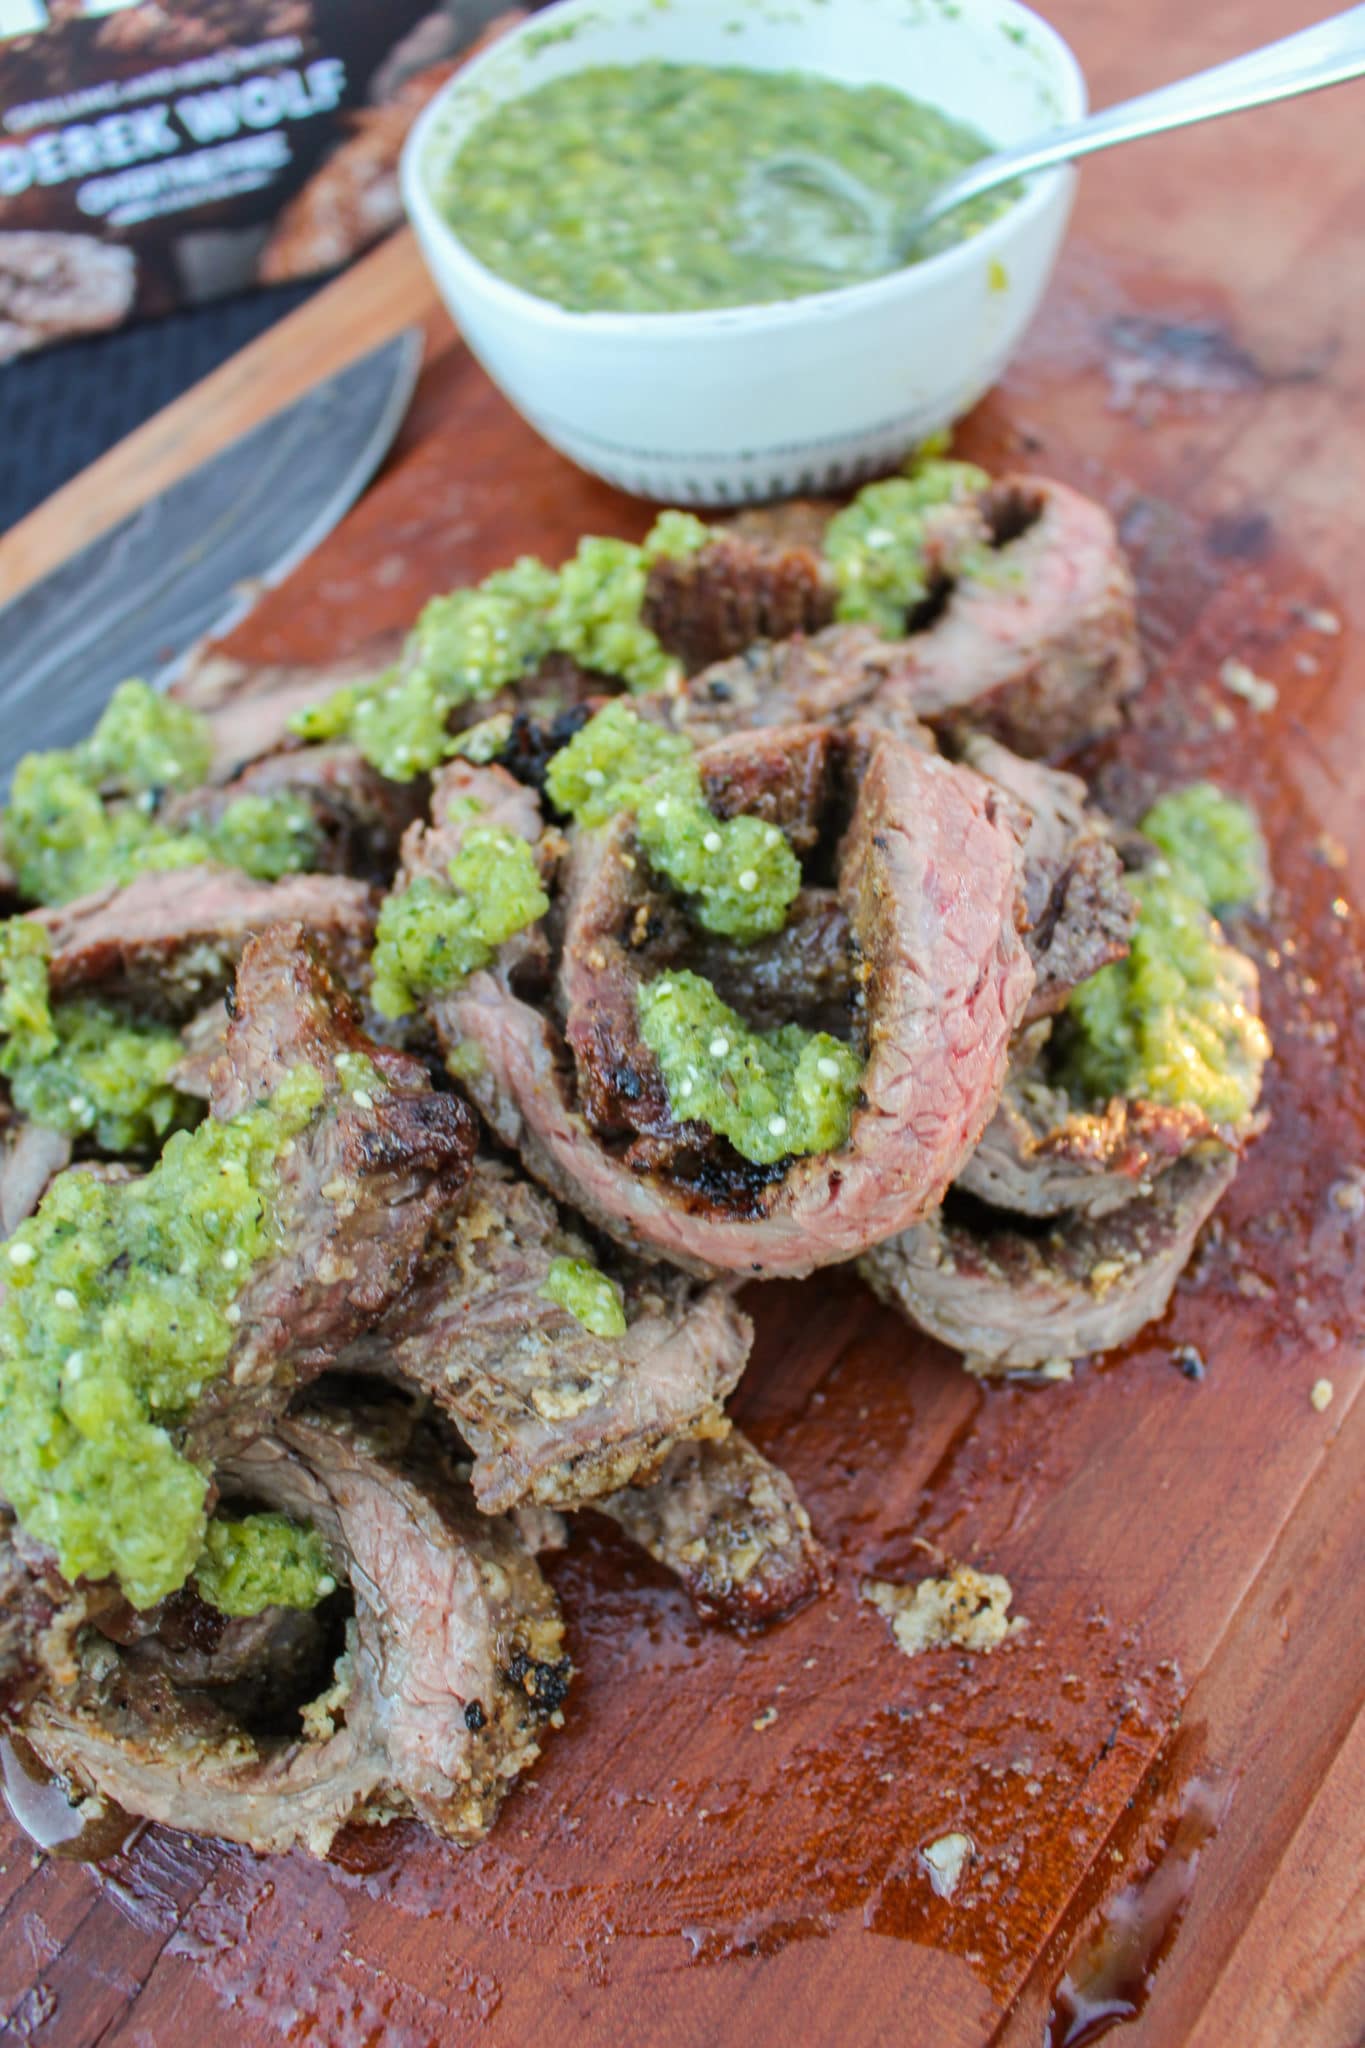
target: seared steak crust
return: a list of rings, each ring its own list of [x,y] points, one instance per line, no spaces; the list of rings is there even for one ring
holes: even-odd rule
[[[190,791],[172,800],[161,813],[168,825],[189,828],[214,824],[236,800],[247,796],[296,798],[310,809],[318,832],[317,869],[327,872],[356,875],[382,882],[392,875],[403,831],[425,810],[427,786],[421,778],[405,785],[389,781],[370,766],[354,745],[337,743],[307,747],[293,746],[251,764],[228,781]]]
[[[410,1290],[339,1362],[346,1368],[392,1377],[432,1398],[454,1424],[474,1455],[471,1482],[480,1507],[491,1513],[530,1503],[569,1506],[620,1488],[682,1438],[724,1431],[721,1402],[740,1378],[753,1328],[720,1286],[701,1287],[678,1274],[619,1260],[610,1269],[622,1288],[629,1329],[621,1338],[598,1338],[543,1293],[553,1259],[595,1257],[586,1240],[563,1224],[551,1200],[506,1168],[486,1160],[477,1164],[468,1208],[442,1218]]]
[[[65,1134],[34,1124],[10,1112],[0,1131],[0,1239],[7,1238],[37,1207],[52,1180],[71,1163],[72,1142]]]
[[[103,1635],[85,1633],[71,1683],[54,1676],[29,1710],[25,1733],[43,1760],[78,1791],[97,1790],[135,1814],[270,1852],[301,1845],[320,1856],[347,1820],[377,1822],[412,1813],[452,1840],[469,1844],[487,1832],[512,1778],[538,1756],[538,1732],[562,1700],[569,1673],[557,1604],[510,1522],[479,1515],[435,1443],[403,1411],[367,1411],[352,1404],[291,1415],[272,1439],[253,1442],[220,1473],[221,1484],[316,1526],[328,1544],[337,1580],[350,1586],[355,1612],[330,1688],[304,1710],[300,1735],[253,1737],[214,1685],[177,1685],[173,1670],[148,1658],[145,1644],[120,1658]],[[279,1640],[272,1630],[259,1643],[263,1654]]]
[[[955,1186],[996,1208],[1028,1216],[1054,1216],[1073,1211],[1094,1217],[1126,1205],[1180,1158],[1217,1135],[1204,1112],[1193,1104],[1174,1106],[1117,1097],[1089,1109],[1079,1108],[1065,1090],[1048,1080],[1046,1059],[1050,1025],[1045,1021],[1019,1036],[1000,1105]]]
[[[984,1375],[1032,1368],[1115,1349],[1163,1313],[1199,1231],[1237,1172],[1237,1155],[1215,1144],[1179,1160],[1147,1192],[1100,1216],[1062,1218],[1041,1237],[998,1214],[979,1224],[943,1211],[863,1255],[858,1269],[879,1296],[898,1308],[916,1327],[963,1353],[969,1369]]]
[[[788,1615],[827,1587],[829,1564],[789,1479],[733,1428],[724,1439],[683,1443],[670,1453],[656,1477],[595,1503],[634,1541],[681,1580],[699,1614],[743,1631],[765,1626]]]
[[[257,881],[228,868],[198,866],[180,870],[145,873],[123,888],[110,887],[67,904],[30,913],[48,932],[51,940],[50,983],[55,996],[92,986],[106,988],[151,1011],[183,1018],[226,987],[250,937],[272,925],[292,922],[306,929],[348,979],[362,977],[373,935],[377,899],[365,884],[340,876],[301,875],[273,883]]]
[[[242,957],[224,1055],[212,1074],[212,1114],[225,1120],[266,1097],[294,1068],[309,1064],[325,1078],[326,1101],[279,1164],[280,1191],[276,1221],[284,1249],[255,1270],[238,1301],[242,1325],[230,1359],[230,1382],[237,1389],[271,1383],[285,1360],[295,1378],[308,1376],[327,1367],[348,1341],[379,1316],[410,1282],[436,1219],[464,1195],[477,1142],[473,1117],[458,1097],[434,1093],[422,1063],[364,1037],[354,1005],[329,975],[300,926],[280,925],[251,941]],[[380,1078],[377,1093],[337,1071],[339,1054],[367,1058]]]
[[[1137,917],[1137,905],[1125,885],[1123,865],[1104,814],[1088,804],[1086,787],[1078,777],[1023,759],[986,734],[972,733],[964,738],[960,757],[1022,805],[1025,816],[1023,847],[1023,885],[1027,946],[1037,975],[1026,1022],[1062,1009],[1072,988],[1127,952]]]
[[[782,640],[797,632],[811,632],[829,623],[833,615],[834,590],[823,561],[808,544],[777,542],[732,531],[720,533],[695,552],[679,559],[663,558],[651,565],[642,617],[667,651],[680,659],[689,674],[743,650],[759,639]]]
[[[678,695],[675,720],[700,739],[742,725],[855,718],[909,735],[918,721],[986,730],[1023,755],[1049,758],[1111,729],[1140,680],[1133,584],[1108,512],[1078,492],[1046,479],[1015,475],[993,482],[970,510],[994,545],[986,566],[959,570],[949,553],[922,626],[908,619],[906,637],[886,642],[864,626],[833,626],[806,640],[736,649],[734,657],[697,674]]]
[[[591,1123],[562,1064],[559,1033],[547,1018],[514,995],[505,969],[479,974],[432,1009],[439,1034],[460,1056],[471,1093],[503,1141],[518,1148],[535,1177],[626,1246],[654,1248],[688,1270],[796,1274],[855,1255],[934,1207],[965,1161],[999,1099],[1011,1036],[1031,992],[1033,974],[1015,925],[1018,848],[991,787],[972,773],[882,735],[852,733],[845,758],[858,771],[851,821],[838,851],[838,893],[857,950],[868,1060],[848,1142],[841,1152],[746,1172],[719,1185],[703,1171],[693,1179],[624,1158]],[[585,897],[570,888],[560,989],[571,1044],[592,1027],[593,976],[603,975],[603,1009],[623,1036],[630,1029],[615,959],[596,958],[589,934],[603,928],[595,882]],[[616,1100],[656,1085],[641,1047],[631,1043],[611,1068]],[[764,742],[764,751],[806,762],[812,737],[801,729]],[[602,859],[623,854],[610,829]],[[662,1134],[673,1149],[661,1165],[672,1166],[677,1127]],[[621,901],[628,902],[630,868],[624,868]]]

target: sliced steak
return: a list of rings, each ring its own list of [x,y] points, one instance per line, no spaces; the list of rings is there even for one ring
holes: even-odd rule
[[[170,1084],[183,1093],[207,1102],[211,1095],[214,1069],[225,1051],[229,1018],[226,999],[215,999],[193,1015],[181,1028],[182,1054],[168,1077]]]
[[[10,1112],[0,1132],[0,1238],[8,1238],[21,1222],[35,1211],[52,1180],[71,1163],[72,1141],[64,1134],[30,1122]]]
[[[50,983],[54,995],[114,984],[115,992],[143,1008],[182,1019],[203,1005],[206,997],[225,989],[249,939],[273,925],[293,922],[308,931],[346,979],[361,980],[366,970],[377,908],[374,893],[363,883],[338,876],[302,875],[274,883],[255,881],[231,869],[198,866],[141,875],[124,888],[108,888],[64,905],[30,913],[48,932],[51,940]]]
[[[625,1245],[661,1253],[688,1270],[798,1274],[854,1255],[934,1208],[976,1144],[1003,1086],[1009,1039],[1029,998],[1034,975],[1015,925],[1018,848],[995,791],[978,776],[886,736],[854,730],[824,753],[841,780],[839,809],[851,819],[836,852],[837,893],[854,945],[868,1060],[848,1142],[839,1152],[760,1168],[715,1153],[710,1134],[688,1125],[649,1131],[671,1149],[627,1158],[616,1126],[662,1110],[661,1076],[635,1030],[633,986],[641,968],[619,941],[607,952],[613,901],[619,901],[626,934],[635,928],[635,858],[614,823],[596,843],[567,899],[560,985],[566,1032],[515,994],[505,966],[480,974],[432,1008],[438,1033],[459,1057],[470,1091],[502,1140],[520,1150],[533,1176]],[[804,787],[814,739],[800,728],[763,738],[761,752],[770,763],[786,757]],[[736,751],[758,742],[732,742],[702,763],[705,778],[736,783]],[[579,1093],[592,1058],[603,1085]],[[564,1062],[566,1039],[579,1061],[577,1080]],[[775,780],[764,798],[781,810]]]
[[[721,523],[725,530],[753,541],[763,542],[774,548],[808,548],[818,553],[822,551],[825,533],[831,519],[841,508],[838,500],[797,498],[742,509]]]
[[[971,509],[982,519],[994,545],[982,566],[954,568],[950,549],[921,624],[908,618],[906,638],[887,642],[866,628],[842,625],[784,645],[757,646],[695,676],[679,695],[675,717],[698,738],[741,726],[803,718],[862,719],[909,735],[918,721],[986,730],[1025,756],[1052,757],[1114,727],[1122,703],[1140,683],[1133,583],[1108,512],[1082,494],[1045,479],[1018,475],[991,484]]]
[[[54,1683],[28,1709],[25,1734],[43,1760],[77,1791],[100,1791],[134,1814],[271,1853],[300,1845],[322,1856],[342,1824],[414,1814],[451,1840],[469,1844],[486,1833],[514,1776],[537,1758],[541,1726],[557,1712],[569,1677],[557,1604],[510,1522],[480,1515],[435,1444],[406,1416],[319,1409],[294,1416],[241,1452],[220,1477],[248,1497],[313,1524],[327,1542],[336,1578],[349,1587],[355,1611],[331,1679],[288,1734],[258,1735],[211,1686],[177,1685],[169,1670],[151,1668],[144,1649],[120,1656],[102,1635],[86,1632],[74,1682]]]
[[[309,1064],[325,1078],[325,1102],[280,1162],[275,1221],[282,1250],[255,1268],[238,1300],[240,1332],[228,1361],[233,1391],[276,1383],[285,1364],[296,1379],[321,1371],[409,1285],[438,1217],[464,1196],[477,1143],[474,1120],[459,1097],[434,1092],[422,1063],[364,1037],[355,1007],[330,977],[301,927],[282,925],[249,942],[239,967],[225,1053],[212,1076],[211,1114],[224,1121],[263,1099],[295,1068]],[[338,1072],[340,1055],[358,1055],[371,1063],[379,1081],[373,1089]]]
[[[954,583],[935,622],[907,644],[919,655],[909,681],[915,713],[929,720],[981,727],[1024,755],[1050,758],[1114,728],[1123,702],[1141,683],[1133,581],[1109,513],[1094,501],[1059,483],[1031,476],[1007,476],[989,486],[981,505],[997,545],[989,566]]]
[[[1072,988],[1110,962],[1127,955],[1138,907],[1125,885],[1123,864],[1104,815],[1088,803],[1085,784],[1077,777],[1020,757],[984,733],[965,736],[959,757],[1022,804],[1027,820],[1022,847],[1027,946],[1037,975],[1026,1022],[1062,1009]]]
[[[720,533],[686,557],[659,559],[650,568],[642,617],[666,650],[680,659],[688,675],[737,653],[759,640],[782,640],[797,632],[812,632],[828,624],[833,616],[834,588],[824,561],[811,546],[731,531]]]
[[[309,864],[320,871],[356,875],[381,883],[392,876],[403,831],[426,809],[425,781],[397,784],[381,776],[352,744],[335,743],[315,746],[293,746],[256,761],[226,782],[207,785],[170,800],[160,815],[173,828],[191,830],[215,825],[232,804],[243,798],[293,798],[311,812],[317,835],[317,853]]]
[[[1050,1026],[1046,1021],[1019,1035],[1000,1105],[955,1186],[998,1209],[1030,1216],[1056,1216],[1072,1211],[1094,1217],[1126,1205],[1180,1158],[1216,1135],[1205,1113],[1194,1105],[1170,1106],[1146,1100],[1115,1099],[1087,1108],[1078,1106],[1066,1090],[1050,1080],[1047,1055]]]
[[[599,1338],[543,1294],[551,1263],[558,1258],[594,1260],[592,1248],[562,1222],[551,1200],[505,1167],[484,1160],[476,1169],[469,1207],[439,1224],[409,1293],[342,1357],[341,1366],[395,1378],[429,1396],[454,1424],[474,1455],[472,1485],[480,1507],[491,1513],[530,1503],[569,1506],[618,1489],[680,1439],[724,1430],[721,1403],[739,1379],[752,1339],[752,1327],[720,1285],[703,1287],[676,1274],[622,1260],[610,1269],[621,1285],[628,1325],[624,1337]]]
[[[208,716],[213,748],[212,772],[215,780],[229,780],[248,764],[290,743],[290,721],[298,714],[326,701],[336,690],[379,674],[395,660],[401,647],[401,635],[379,637],[353,653],[319,665],[287,664],[249,664],[214,651],[199,658],[173,687],[172,695]]]
[[[595,1503],[636,1543],[681,1580],[699,1614],[741,1630],[761,1627],[785,1617],[827,1587],[829,1570],[825,1553],[812,1534],[809,1518],[787,1476],[765,1458],[737,1429],[722,1439],[684,1443],[669,1454],[656,1478]]]
[[[729,733],[791,723],[815,722],[842,725],[854,720],[881,727],[932,751],[935,743],[912,703],[908,679],[914,665],[910,643],[885,640],[867,625],[843,624],[776,642],[761,641],[695,675],[668,699],[664,714],[700,746],[720,739]]]
[[[953,1216],[952,1205],[864,1255],[858,1269],[880,1297],[895,1306],[918,1328],[964,1354],[969,1369],[982,1375],[1028,1369],[1114,1349],[1163,1313],[1203,1225],[1237,1172],[1237,1155],[1217,1145],[1178,1160],[1147,1192],[1101,1216],[1063,1218],[1039,1235],[994,1212]]]

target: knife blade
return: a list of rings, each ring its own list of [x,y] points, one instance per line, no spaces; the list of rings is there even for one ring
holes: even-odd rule
[[[387,452],[410,401],[422,355],[421,330],[409,328],[248,431],[0,609],[0,787],[4,787],[21,752],[70,744],[90,730],[116,684],[132,675],[166,686],[186,653],[204,636],[225,633],[251,609],[262,589],[279,582],[317,545],[352,505]]]

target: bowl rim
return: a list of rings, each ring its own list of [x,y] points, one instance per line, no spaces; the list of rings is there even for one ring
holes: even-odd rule
[[[558,14],[601,6],[601,0],[562,0],[531,15],[447,80],[411,127],[400,156],[400,186],[405,209],[422,245],[433,239],[443,258],[461,268],[485,298],[516,317],[567,334],[601,337],[699,340],[707,335],[757,331],[863,311],[874,312],[880,303],[909,297],[1009,245],[1014,235],[1047,210],[1076,174],[1068,163],[1033,175],[1021,199],[975,234],[915,263],[871,279],[771,302],[687,310],[580,310],[563,307],[500,276],[475,255],[437,206],[421,166],[431,137],[452,103],[475,87],[483,73],[521,41],[544,35],[546,23]],[[1058,125],[1081,119],[1088,109],[1088,86],[1078,58],[1061,33],[1023,0],[989,0],[991,4],[1027,27],[1051,58],[1064,100]]]

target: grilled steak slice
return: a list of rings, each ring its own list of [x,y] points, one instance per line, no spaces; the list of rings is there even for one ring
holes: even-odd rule
[[[65,1134],[31,1123],[10,1111],[0,1133],[0,1238],[6,1238],[36,1209],[52,1180],[70,1164],[73,1143]]]
[[[759,1628],[787,1616],[826,1587],[829,1573],[825,1553],[812,1534],[809,1519],[786,1475],[764,1458],[737,1429],[721,1440],[684,1443],[669,1454],[656,1478],[595,1503],[629,1537],[681,1580],[699,1614],[741,1630]]]
[[[44,1642],[64,1590],[28,1547],[10,1506],[0,1499],[0,1715],[9,1715],[42,1679]],[[45,1645],[54,1655],[56,1643]]]
[[[842,725],[854,720],[878,726],[932,750],[934,741],[912,705],[909,681],[915,663],[910,643],[885,640],[867,625],[843,624],[778,642],[761,641],[695,675],[671,697],[666,716],[701,746],[720,739],[729,733],[791,723],[815,722]]]
[[[291,797],[303,803],[312,814],[318,833],[318,853],[310,865],[322,871],[386,881],[393,873],[402,833],[425,808],[426,788],[421,779],[404,785],[389,781],[370,766],[355,746],[338,743],[305,747],[295,746],[254,762],[230,780],[190,791],[168,802],[161,815],[171,827],[190,829],[215,824],[232,804],[243,797]]]
[[[833,616],[834,588],[819,553],[806,544],[771,540],[732,531],[719,533],[692,555],[657,560],[650,569],[642,618],[668,652],[678,656],[688,674],[740,652],[759,639],[780,640],[827,625]]]
[[[1027,813],[1023,858],[1026,942],[1037,975],[1026,1022],[1061,1009],[1072,988],[1127,952],[1136,920],[1137,906],[1124,884],[1122,862],[1103,814],[1088,804],[1085,786],[1079,778],[1019,757],[986,734],[972,733],[962,743],[961,758],[1017,800]]]
[[[604,950],[612,900],[619,901],[627,933],[635,927],[631,854],[612,825],[566,902],[561,984],[566,1036],[579,1058],[579,1081],[565,1070],[562,1039],[551,1020],[515,996],[506,967],[480,974],[432,1008],[438,1032],[460,1055],[470,1091],[502,1140],[520,1150],[533,1176],[625,1245],[659,1252],[688,1270],[797,1274],[855,1255],[935,1207],[979,1138],[1003,1085],[1009,1039],[1031,993],[1033,974],[1015,925],[1017,845],[989,783],[891,737],[855,730],[824,752],[850,822],[837,851],[838,895],[857,952],[868,1060],[848,1142],[839,1152],[758,1169],[716,1153],[710,1135],[691,1125],[651,1131],[669,1149],[629,1159],[619,1148],[617,1126],[666,1107],[657,1068],[635,1034],[630,988],[640,969],[621,945]],[[794,728],[761,740],[767,762],[789,761],[804,788],[814,741],[809,729]],[[737,752],[760,742],[739,741],[702,760],[704,778],[737,784]],[[579,1097],[583,1072],[599,1053],[600,1084]],[[765,800],[781,808],[773,777]]]
[[[916,720],[984,729],[1026,756],[1051,757],[1114,727],[1122,703],[1140,683],[1133,586],[1109,513],[1079,493],[1042,478],[1015,476],[992,483],[970,511],[982,520],[994,546],[984,567],[960,567],[946,551],[935,600],[919,629],[907,619],[907,638],[885,643],[864,627],[839,626],[784,646],[756,647],[696,676],[679,696],[676,719],[700,738],[739,726],[807,718],[842,720],[855,717],[909,734]]]
[[[152,1668],[143,1648],[120,1657],[103,1636],[85,1635],[74,1683],[53,1682],[29,1708],[25,1733],[43,1760],[77,1790],[97,1789],[134,1814],[271,1853],[300,1845],[321,1856],[343,1823],[416,1815],[451,1840],[469,1844],[485,1834],[513,1777],[537,1758],[539,1730],[562,1701],[569,1672],[555,1600],[509,1521],[480,1516],[435,1443],[406,1414],[317,1408],[281,1421],[276,1437],[255,1440],[219,1476],[242,1495],[312,1523],[325,1538],[338,1583],[349,1585],[355,1608],[344,1653],[325,1687],[289,1735],[255,1735],[213,1686],[177,1685],[168,1670]]]
[[[841,508],[836,499],[797,499],[744,508],[722,523],[725,530],[753,541],[763,542],[774,548],[807,548],[819,553],[822,549],[826,530],[831,519]]]
[[[202,1006],[207,996],[225,989],[250,937],[272,925],[289,922],[305,927],[349,980],[364,975],[377,907],[373,892],[362,883],[338,876],[303,875],[272,883],[256,881],[228,868],[197,866],[181,870],[144,873],[124,888],[109,888],[67,904],[30,914],[47,929],[51,939],[50,984],[55,996],[89,986],[117,985],[114,991],[147,1010],[182,1018]]]
[[[1109,1350],[1125,1342],[1163,1313],[1201,1227],[1236,1174],[1236,1154],[1214,1145],[1177,1161],[1148,1191],[1101,1216],[1062,1218],[1042,1236],[1000,1216],[969,1220],[943,1211],[863,1256],[858,1268],[877,1294],[895,1306],[918,1328],[963,1353],[969,1369],[982,1375],[1032,1368]]]
[[[411,1289],[378,1326],[363,1335],[340,1360],[341,1366],[393,1377],[429,1396],[454,1423],[474,1456],[471,1482],[480,1507],[491,1513],[530,1503],[569,1506],[618,1489],[680,1439],[724,1430],[720,1404],[739,1379],[752,1339],[752,1327],[720,1286],[702,1287],[677,1275],[623,1261],[613,1269],[622,1287],[629,1327],[623,1337],[599,1338],[543,1293],[551,1264],[556,1258],[594,1259],[588,1243],[563,1223],[549,1198],[504,1167],[485,1160],[476,1167],[470,1206],[440,1222]]]
[[[230,780],[246,765],[290,743],[289,721],[297,714],[325,701],[335,690],[379,674],[397,657],[401,644],[400,636],[389,634],[350,654],[322,664],[248,664],[215,651],[196,661],[170,693],[205,714],[210,722],[213,745],[212,773],[215,780]]]
[[[1126,1205],[1180,1158],[1216,1135],[1205,1113],[1194,1105],[1173,1106],[1118,1097],[1088,1109],[1078,1107],[1067,1092],[1049,1079],[1047,1057],[1050,1024],[1046,1021],[1019,1035],[999,1107],[955,1186],[996,1208],[1030,1216],[1054,1216],[1073,1211],[1094,1217]]]
[[[981,727],[1024,755],[1050,758],[1115,727],[1121,704],[1141,683],[1133,582],[1109,514],[1091,499],[1054,481],[1013,475],[993,482],[980,502],[996,543],[996,556],[988,570],[955,583],[936,622],[908,644],[919,653],[910,683],[914,710],[925,719]]]
[[[225,1052],[212,1077],[212,1115],[225,1120],[267,1096],[291,1070],[309,1064],[326,1080],[326,1100],[280,1163],[276,1224],[284,1249],[255,1269],[239,1299],[240,1331],[228,1364],[234,1391],[272,1383],[285,1360],[296,1378],[318,1372],[398,1297],[413,1276],[435,1221],[465,1193],[476,1147],[474,1119],[457,1096],[434,1093],[421,1062],[365,1038],[354,1005],[330,977],[300,926],[281,925],[248,943],[239,968]],[[377,1084],[348,1081],[337,1068],[341,1055],[357,1055],[371,1063]]]

